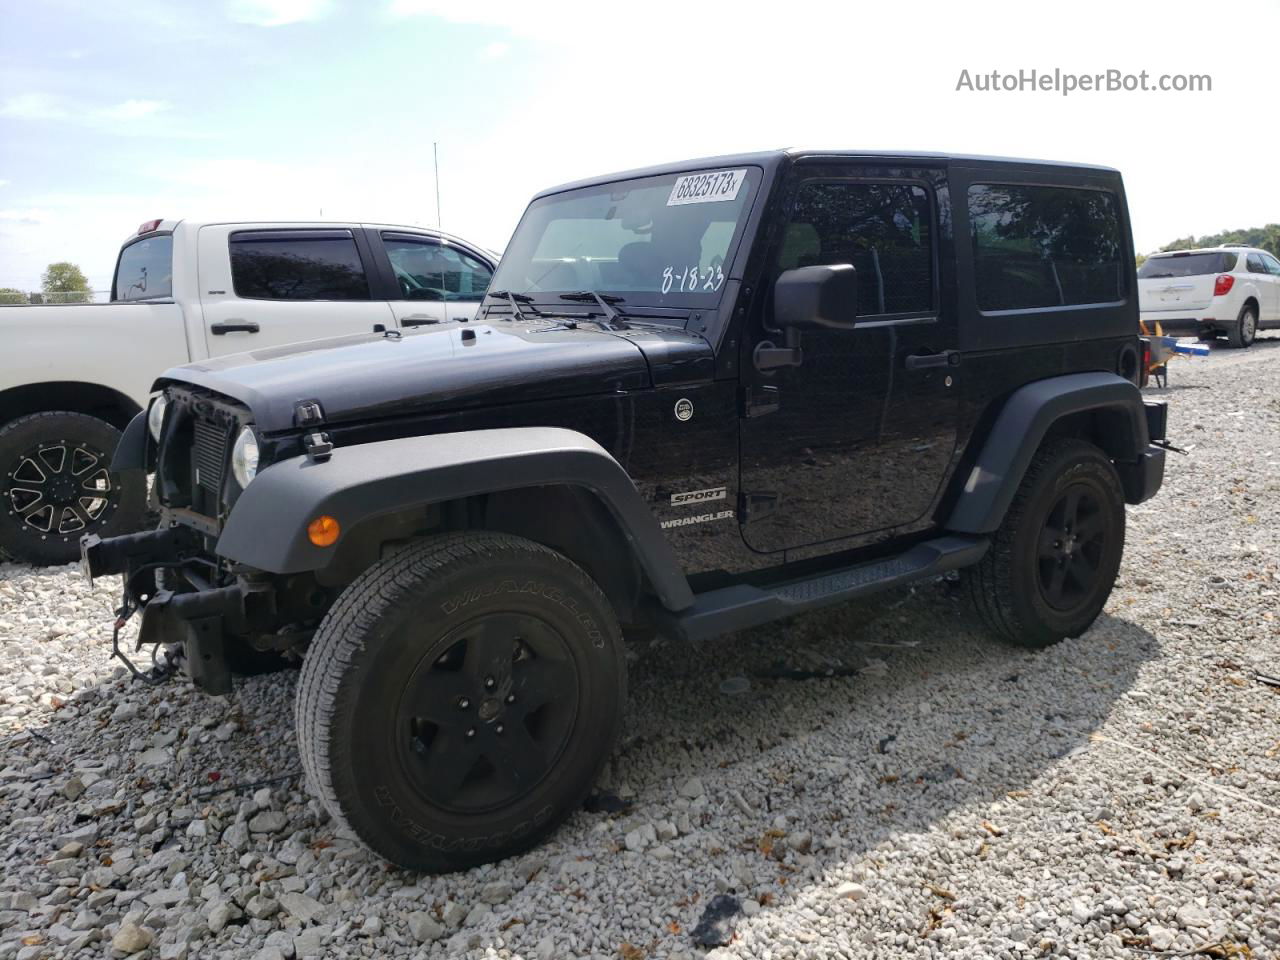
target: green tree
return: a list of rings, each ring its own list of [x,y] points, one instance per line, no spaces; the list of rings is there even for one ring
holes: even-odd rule
[[[13,288],[0,288],[0,304],[6,305],[13,304],[27,304],[29,299],[26,293]]]
[[[1229,230],[1216,234],[1199,237],[1191,236],[1180,238],[1160,248],[1161,251],[1210,247],[1233,243],[1264,249],[1280,258],[1280,224],[1272,223],[1263,227]]]
[[[42,276],[42,289],[46,302],[64,303],[85,302],[92,299],[92,293],[88,280],[78,266],[69,262],[57,262],[49,265]]]

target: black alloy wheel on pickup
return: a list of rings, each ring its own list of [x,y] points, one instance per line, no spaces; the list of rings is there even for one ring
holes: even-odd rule
[[[109,468],[120,434],[113,426],[95,417],[71,412],[43,412],[20,418],[0,427],[0,551],[15,559],[40,565],[66,564],[79,559],[79,538],[89,533],[111,536],[141,530],[145,520],[145,481],[139,477],[123,477]]]
[[[311,788],[331,813],[376,852],[404,868],[437,872],[459,870],[508,856],[537,843],[582,803],[617,736],[625,694],[625,664],[619,628],[610,604],[593,581],[567,558],[538,544],[506,534],[477,532],[440,535],[410,546],[370,567],[345,590],[320,626],[304,659],[296,707],[300,749]]]
[[[970,603],[985,626],[1001,640],[1023,646],[1044,647],[1067,637],[1078,637],[1094,622],[1111,593],[1121,561],[1125,535],[1125,509],[1121,485],[1114,466],[1102,451],[1084,440],[1064,439],[1049,442],[1037,452],[985,557],[976,565],[963,572]]]

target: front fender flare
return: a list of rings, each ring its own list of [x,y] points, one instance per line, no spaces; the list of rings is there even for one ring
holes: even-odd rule
[[[563,428],[525,427],[429,435],[334,448],[329,459],[318,463],[300,455],[265,467],[238,497],[215,548],[220,556],[270,573],[286,574],[321,569],[329,563],[335,549],[315,547],[305,532],[310,521],[321,514],[336,517],[343,531],[354,530],[362,521],[407,507],[534,486],[569,485],[585,488],[597,496],[611,512],[664,605],[672,611],[692,606],[693,596],[681,567],[651,512],[622,466],[599,444],[583,434]]]
[[[1111,373],[1094,372],[1057,376],[1027,384],[1010,394],[992,425],[944,528],[951,531],[976,534],[992,533],[999,527],[1032,459],[1053,424],[1062,417],[1083,411],[1115,411],[1116,438],[1106,453],[1118,462],[1137,462],[1148,450],[1149,441],[1145,412],[1140,390],[1131,382]]]

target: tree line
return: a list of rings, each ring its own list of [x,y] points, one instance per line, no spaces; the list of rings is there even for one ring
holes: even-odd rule
[[[48,265],[42,276],[40,292],[28,292],[6,287],[0,288],[0,304],[55,303],[75,303],[92,301],[93,293],[88,280],[78,265],[68,262],[56,262]]]
[[[1159,248],[1158,252],[1213,247],[1225,244],[1240,244],[1265,250],[1280,258],[1280,224],[1274,223],[1261,227],[1223,231],[1217,234],[1196,237],[1192,235],[1177,239]],[[1139,266],[1147,258],[1140,254],[1137,259]]]

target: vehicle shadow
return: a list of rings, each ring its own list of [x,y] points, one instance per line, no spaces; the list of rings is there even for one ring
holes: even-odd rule
[[[949,584],[937,583],[728,637],[696,647],[660,641],[640,657],[631,669],[631,707],[624,742],[613,764],[613,779],[635,790],[639,814],[652,799],[666,804],[685,777],[701,777],[712,803],[694,824],[718,836],[723,852],[710,858],[714,871],[742,896],[766,894],[778,909],[796,901],[805,885],[797,875],[789,886],[766,854],[775,817],[787,817],[786,831],[809,831],[814,839],[812,875],[857,864],[892,837],[927,830],[956,810],[997,800],[1029,786],[1059,758],[1086,744],[1115,702],[1132,686],[1143,664],[1158,655],[1158,641],[1141,626],[1104,614],[1084,636],[1039,652],[991,642],[967,623]],[[661,868],[641,858],[631,866],[641,882],[660,879]],[[722,681],[745,676],[751,689],[736,696],[720,692]]]

